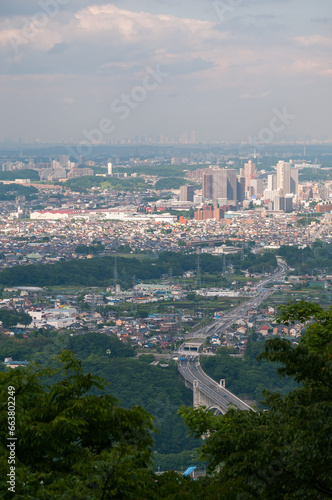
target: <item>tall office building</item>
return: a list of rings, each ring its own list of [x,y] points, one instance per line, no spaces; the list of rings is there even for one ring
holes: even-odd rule
[[[255,179],[256,179],[256,164],[254,163],[250,160],[249,162],[244,164],[244,168],[245,186],[245,195],[247,199],[250,199],[252,195],[251,188],[252,184],[251,181]]]
[[[220,203],[220,199],[222,204],[232,205],[236,205],[237,201],[237,173],[235,169],[213,169],[213,175],[212,196],[214,204]]]
[[[237,199],[239,202],[243,202],[245,198],[245,176],[244,178],[243,173],[242,171],[237,177]]]
[[[193,202],[194,194],[195,190],[195,186],[190,185],[180,186],[180,201],[188,201]]]
[[[213,178],[212,171],[210,172],[203,172],[202,175],[202,192],[203,198],[208,199],[212,199],[212,192]]]
[[[296,168],[291,168],[290,171],[291,178],[290,179],[290,193],[294,194],[298,194],[298,169]]]
[[[278,190],[282,190],[282,194],[287,194],[291,193],[291,172],[290,163],[282,161],[279,161],[277,165],[277,188]]]
[[[277,189],[277,178],[276,174],[269,174],[267,180],[267,190],[271,191]]]
[[[263,194],[264,188],[264,184],[263,179],[252,179],[251,182],[251,195],[257,197]]]
[[[108,170],[108,175],[112,176],[113,174],[113,166],[111,162],[108,162],[107,166]]]

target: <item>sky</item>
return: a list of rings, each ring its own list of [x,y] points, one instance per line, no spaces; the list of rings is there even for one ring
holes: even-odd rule
[[[332,4],[330,0],[162,0],[12,0],[0,4],[0,141],[6,139],[26,141],[106,143],[113,140],[151,135],[164,138],[194,137],[198,140],[213,142],[221,141],[276,142],[289,138],[332,139]]]

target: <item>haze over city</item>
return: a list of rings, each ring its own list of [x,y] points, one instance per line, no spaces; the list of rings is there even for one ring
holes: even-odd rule
[[[13,0],[0,8],[1,23],[0,46],[1,75],[0,98],[3,119],[0,128],[0,141],[74,142],[87,140],[87,132],[102,128],[102,133],[94,137],[96,142],[108,143],[126,138],[149,136],[160,142],[193,142],[245,141],[257,136],[262,129],[269,129],[276,110],[294,117],[270,136],[262,136],[269,142],[287,139],[329,141],[332,137],[330,90],[331,86],[332,6],[330,0],[319,0],[315,2],[258,0],[248,2],[229,0],[224,2],[200,0],[182,1],[128,1]]]

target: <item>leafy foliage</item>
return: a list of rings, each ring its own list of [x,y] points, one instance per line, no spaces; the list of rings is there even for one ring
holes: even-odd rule
[[[0,312],[0,322],[1,320],[3,326],[6,327],[10,328],[15,326],[20,323],[21,324],[26,326],[30,324],[32,320],[31,316],[23,312],[18,312],[14,310],[9,310],[1,309]]]
[[[8,285],[42,286],[55,285],[84,285],[91,286],[108,285],[114,274],[114,257],[106,257],[83,260],[74,260],[52,264],[40,264],[7,268],[0,272],[0,284]],[[160,279],[163,274],[168,273],[171,266],[174,276],[181,276],[185,271],[197,269],[197,258],[195,254],[186,255],[170,252],[162,252],[151,266],[151,260],[147,258],[140,260],[133,258],[117,257],[118,275],[124,286],[131,286],[134,274],[139,279]],[[243,262],[240,258],[240,254],[232,254],[231,261],[236,272],[241,268],[254,272],[261,270],[271,271],[277,267],[275,255],[269,252],[262,255],[249,254]],[[201,272],[211,273],[220,272],[223,266],[223,258],[205,254],[201,255]]]
[[[15,370],[0,374],[1,382],[1,398],[0,421],[1,452],[0,465],[3,473],[7,468],[7,421],[6,404],[8,387],[14,387],[16,399],[16,494],[23,498],[137,498],[137,494],[142,496],[144,479],[151,457],[152,438],[150,433],[153,428],[151,416],[142,408],[134,407],[128,410],[121,408],[114,397],[106,394],[99,396],[89,394],[90,389],[95,387],[102,391],[105,385],[103,380],[90,374],[84,375],[79,361],[74,358],[70,352],[64,352],[60,357],[65,375],[59,382],[47,385],[47,377],[53,377],[59,370],[40,369],[36,366],[23,370]],[[5,472],[1,477],[0,488],[2,492],[2,498],[9,498]]]
[[[84,177],[69,179],[66,183],[66,187],[78,192],[83,192],[94,187],[100,187],[104,189],[110,189],[122,191],[138,191],[146,188],[145,181],[141,178],[130,178],[122,179],[111,177],[82,176]]]
[[[188,184],[188,182],[186,179],[177,177],[170,177],[166,178],[163,178],[157,181],[154,187],[157,190],[161,190],[178,189],[182,186]]]
[[[295,270],[291,273],[302,275],[312,274],[318,270],[326,269],[328,272],[332,271],[332,243],[326,244],[321,241],[316,241],[311,247],[307,247],[303,249],[300,249],[296,246],[282,246],[277,253],[284,258],[289,266]]]
[[[32,181],[39,181],[40,179],[39,175],[37,170],[29,169],[23,169],[25,170],[13,171],[1,171],[0,174],[0,180],[13,181],[17,179],[29,179]]]
[[[281,320],[298,321],[310,319],[306,333],[299,345],[292,347],[289,341],[276,338],[266,342],[264,351],[258,358],[283,364],[277,369],[281,376],[289,375],[302,385],[283,397],[277,393],[265,392],[265,402],[270,411],[254,412],[228,411],[226,415],[218,417],[206,412],[201,408],[196,410],[182,409],[182,414],[195,435],[210,434],[201,451],[203,457],[209,460],[209,469],[212,474],[211,483],[220,498],[297,499],[313,499],[332,498],[332,478],[331,473],[332,453],[332,309],[324,311],[319,306],[302,303],[288,306],[281,311]]]
[[[18,184],[4,184],[0,181],[0,200],[13,200],[18,196],[24,196],[28,197],[37,193],[38,193],[38,191],[35,187],[31,186],[25,186]]]

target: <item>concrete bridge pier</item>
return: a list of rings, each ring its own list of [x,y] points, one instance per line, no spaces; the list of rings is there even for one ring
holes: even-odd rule
[[[225,410],[218,406],[214,400],[202,392],[199,388],[199,382],[198,380],[194,380],[193,385],[193,404],[194,408],[197,408],[201,406],[205,406],[208,410],[216,410],[216,412],[219,412],[225,414],[226,412]]]

